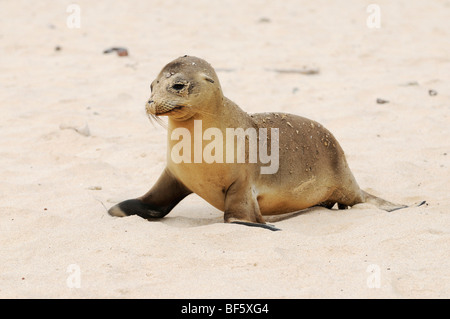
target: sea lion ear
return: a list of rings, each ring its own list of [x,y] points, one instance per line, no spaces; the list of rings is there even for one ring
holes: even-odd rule
[[[215,83],[215,81],[209,76],[203,73],[202,72],[202,77],[207,81],[213,83]]]

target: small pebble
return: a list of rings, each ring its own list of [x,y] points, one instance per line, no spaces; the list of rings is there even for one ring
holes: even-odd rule
[[[103,51],[104,54],[108,54],[113,52],[117,52],[118,56],[128,56],[128,52],[126,48],[120,47],[114,47],[107,49]]]
[[[258,21],[260,23],[269,23],[271,22],[270,18],[265,17],[261,17]]]
[[[380,98],[377,98],[376,102],[377,104],[381,104],[390,103],[388,102],[390,101],[386,100]]]

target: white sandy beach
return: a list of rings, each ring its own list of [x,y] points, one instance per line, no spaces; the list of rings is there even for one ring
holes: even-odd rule
[[[367,7],[373,1],[235,1],[79,1],[80,27],[70,28],[67,23],[71,1],[0,1],[0,298],[450,298],[450,0],[376,1],[381,13],[380,28],[369,28]],[[286,216],[272,216],[265,219],[283,230],[278,232],[223,223],[223,214],[195,194],[184,199],[164,220],[148,221],[139,217],[113,218],[105,210],[120,201],[144,194],[155,183],[166,163],[166,130],[150,123],[144,109],[151,83],[166,63],[185,54],[202,57],[216,69],[224,94],[249,113],[274,111],[298,114],[320,122],[334,134],[345,151],[351,169],[362,188],[388,200],[411,205],[426,199],[427,205],[387,213],[367,204],[340,211],[316,207]],[[102,54],[105,49],[116,46],[128,48],[129,56],[119,57],[116,53]],[[296,70],[316,67],[320,73],[311,75],[274,70]]]

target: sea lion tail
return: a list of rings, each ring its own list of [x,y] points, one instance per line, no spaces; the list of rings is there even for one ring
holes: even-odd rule
[[[362,191],[362,192],[364,196],[364,202],[372,204],[383,210],[390,212],[401,209],[406,208],[411,206],[409,206],[400,204],[396,204],[383,199],[373,195],[364,191]],[[421,206],[427,202],[423,201],[413,206]]]

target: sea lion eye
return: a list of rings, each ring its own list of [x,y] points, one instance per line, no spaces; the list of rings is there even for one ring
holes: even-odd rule
[[[181,83],[177,83],[173,85],[172,88],[177,91],[181,91],[182,89],[186,87],[186,85]]]

